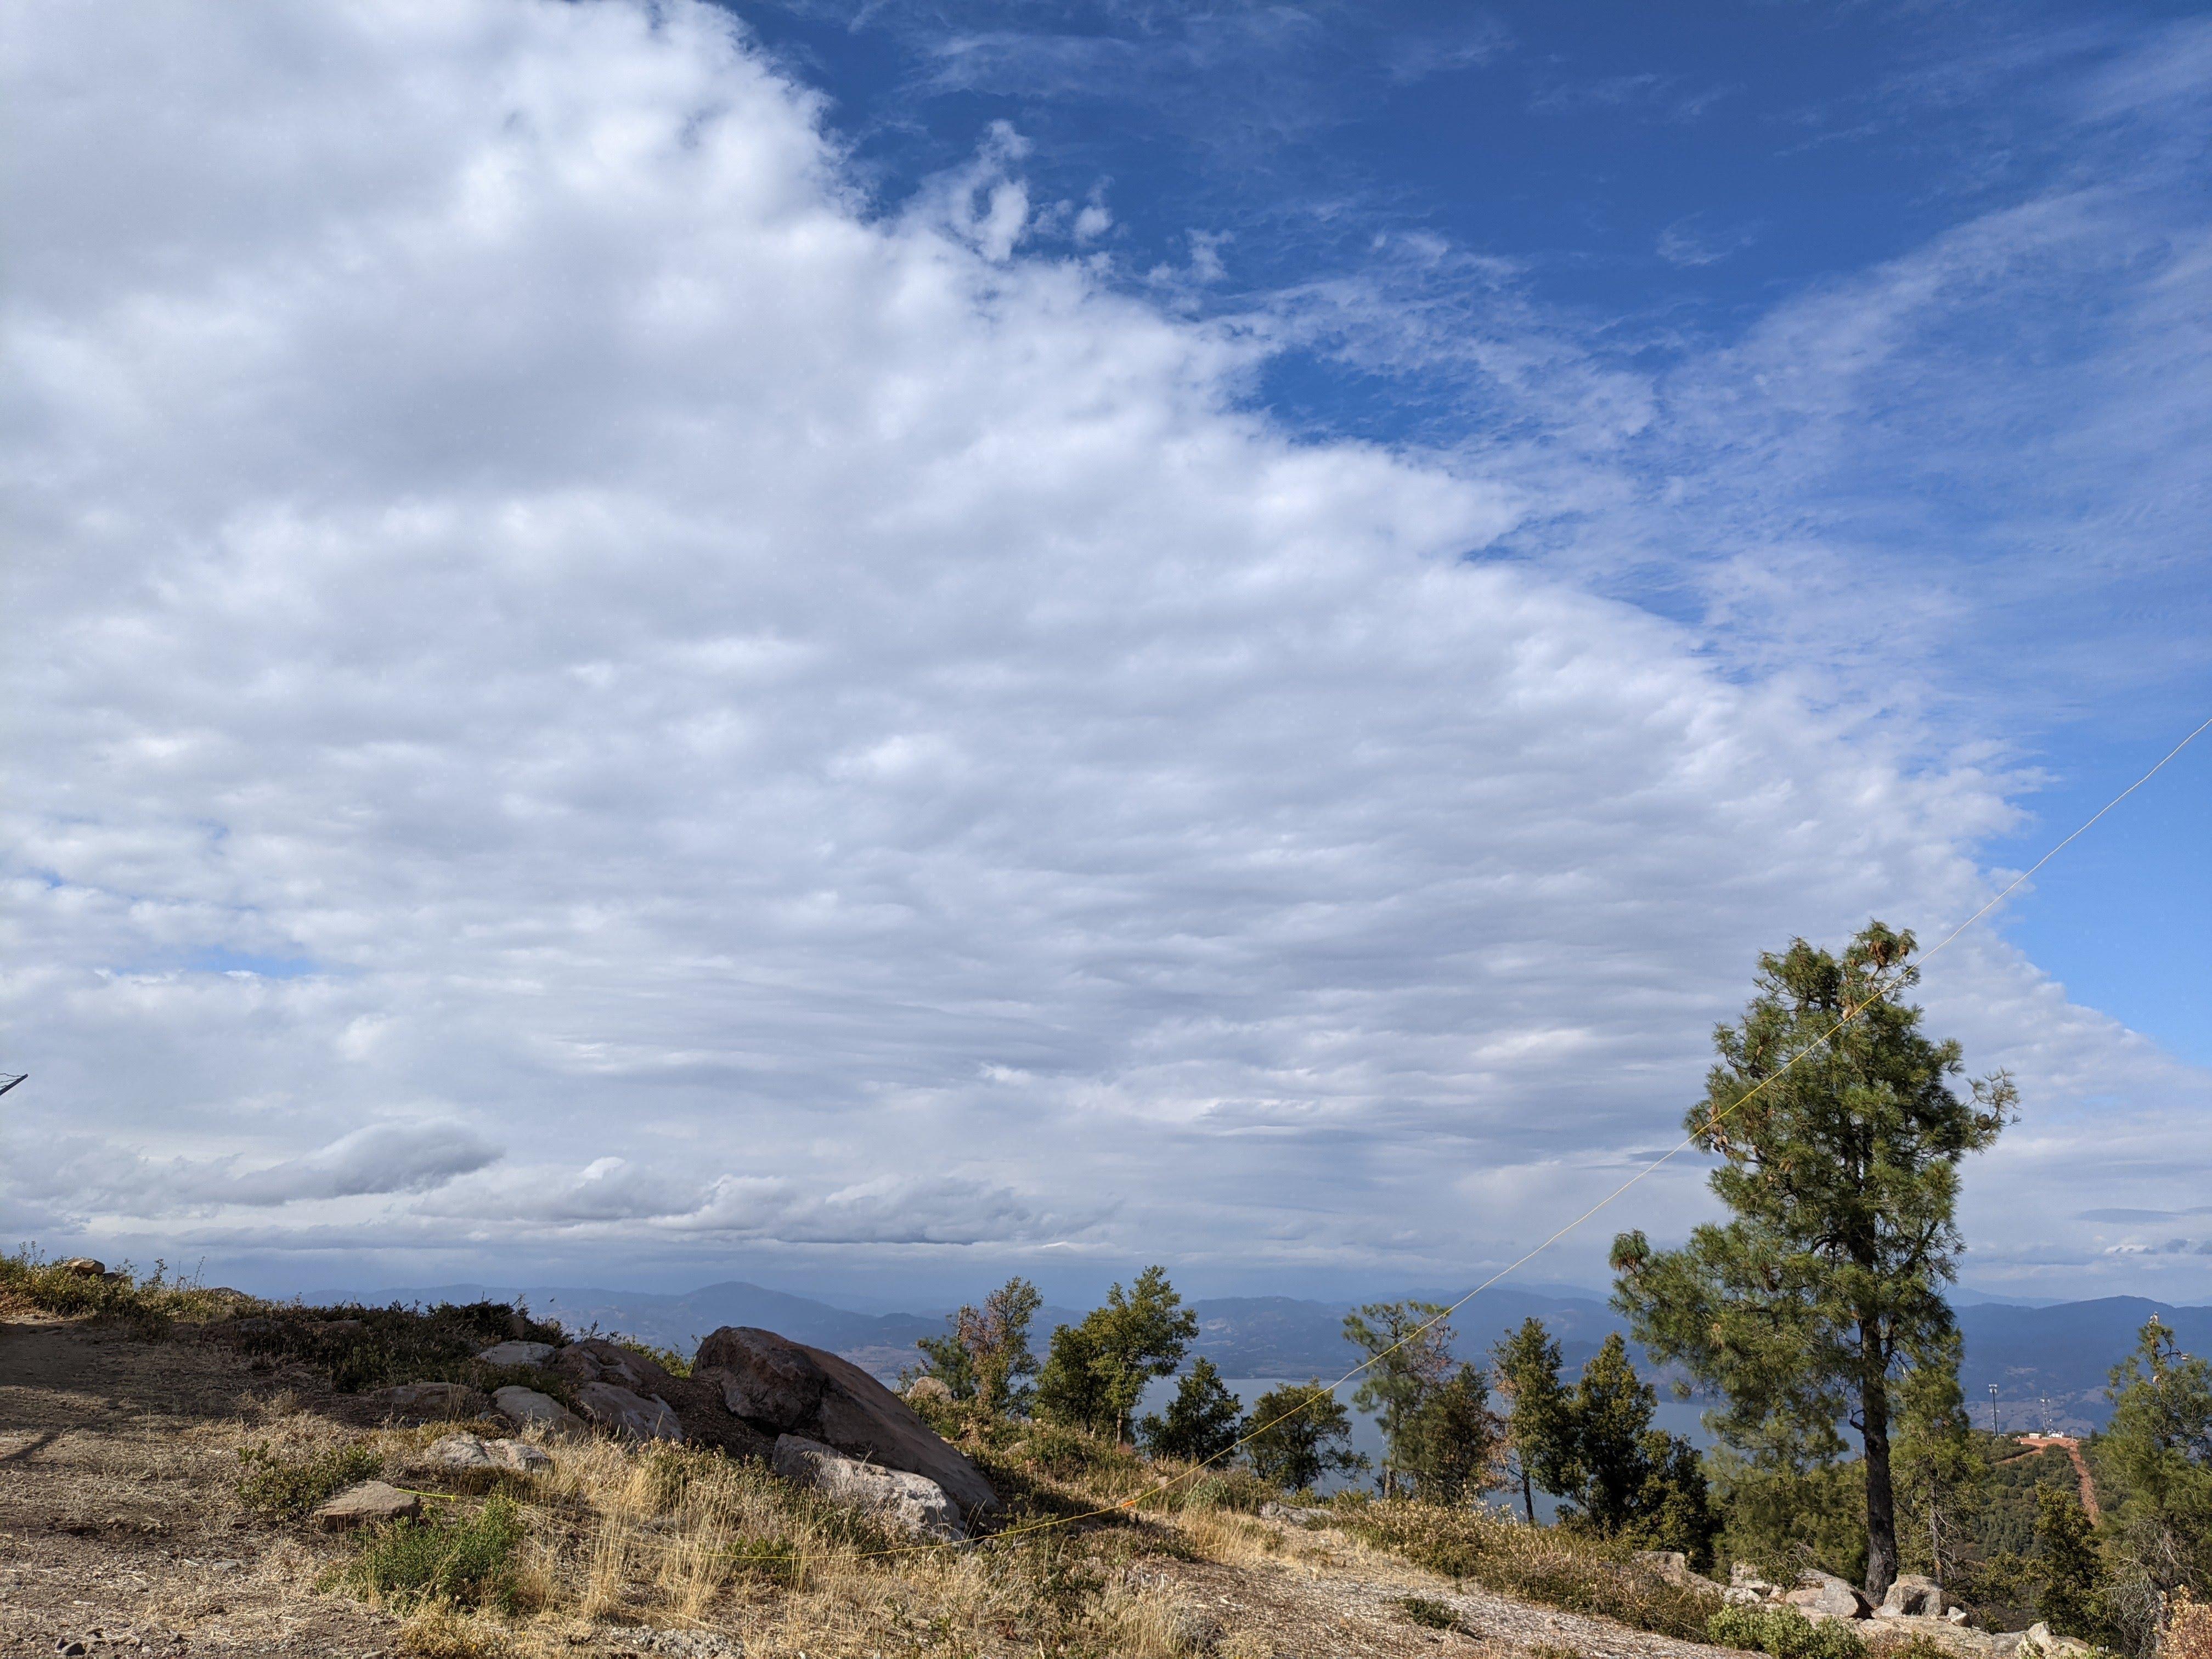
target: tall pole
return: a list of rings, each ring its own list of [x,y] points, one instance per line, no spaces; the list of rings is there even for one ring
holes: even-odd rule
[[[1991,1406],[1991,1431],[1994,1437],[2000,1433],[1998,1424],[1998,1385],[1993,1382],[1989,1387]]]

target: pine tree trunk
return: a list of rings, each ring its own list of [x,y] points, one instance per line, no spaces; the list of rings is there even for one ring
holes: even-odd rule
[[[1886,1374],[1875,1370],[1862,1384],[1861,1395],[1868,1548],[1864,1589],[1870,1599],[1879,1604],[1898,1574],[1899,1559],[1892,1468]],[[1867,1346],[1873,1352],[1876,1346],[1869,1334]]]
[[[1524,1499],[1524,1505],[1528,1523],[1533,1525],[1534,1522],[1533,1504],[1533,1486],[1530,1474],[1524,1462],[1521,1471],[1521,1479]]]

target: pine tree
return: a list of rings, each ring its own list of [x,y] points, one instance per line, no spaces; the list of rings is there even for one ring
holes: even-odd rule
[[[1454,1374],[1430,1390],[1403,1427],[1399,1465],[1412,1482],[1414,1496],[1425,1501],[1455,1506],[1471,1502],[1500,1482],[1497,1465],[1503,1426],[1489,1405],[1487,1378],[1473,1364],[1462,1364]]]
[[[1656,1392],[1637,1374],[1622,1337],[1614,1332],[1587,1364],[1565,1407],[1571,1450],[1559,1475],[1563,1520],[1607,1537],[1623,1539],[1645,1547],[1680,1550],[1699,1562],[1707,1559],[1719,1523],[1711,1510],[1699,1456],[1689,1443],[1652,1426]]]
[[[1377,1413],[1387,1449],[1383,1479],[1385,1492],[1395,1492],[1405,1462],[1403,1439],[1410,1423],[1428,1396],[1451,1372],[1453,1330],[1443,1318],[1447,1310],[1443,1305],[1419,1301],[1401,1301],[1366,1305],[1344,1320],[1345,1338],[1370,1355],[1371,1361],[1354,1396],[1354,1404],[1364,1412]]]
[[[2075,1496],[2047,1485],[2036,1492],[2035,1540],[2037,1547],[2038,1610],[2057,1633],[2088,1640],[2107,1640],[2111,1635],[2106,1616],[2106,1570],[2095,1542],[2092,1522]]]
[[[993,1415],[1018,1414],[1027,1406],[1031,1391],[1024,1380],[1036,1374],[1039,1366],[1030,1349],[1030,1326],[1042,1298],[1033,1285],[1018,1276],[988,1297],[981,1309],[964,1304],[947,1321],[951,1328],[944,1335],[917,1340],[926,1359],[921,1371],[943,1382],[956,1400],[973,1401]]]
[[[1972,1519],[1986,1504],[1980,1486],[1987,1468],[1974,1443],[1958,1376],[1960,1342],[1954,1331],[1930,1357],[1903,1374],[1899,1385],[1899,1430],[1894,1446],[1893,1470],[1899,1519],[1901,1565],[1948,1583],[1972,1536]]]
[[[1515,1478],[1520,1486],[1527,1519],[1534,1522],[1533,1491],[1560,1492],[1572,1450],[1567,1393],[1560,1380],[1561,1352],[1540,1319],[1530,1316],[1514,1332],[1493,1346],[1492,1361],[1508,1408],[1506,1421]]]
[[[1127,1290],[1117,1282],[1110,1287],[1106,1304],[1088,1313],[1078,1327],[1061,1327],[1054,1335],[1035,1398],[1038,1412],[1054,1419],[1125,1438],[1131,1413],[1151,1379],[1173,1374],[1197,1330],[1196,1316],[1183,1306],[1160,1266],[1143,1269]]]
[[[1203,1462],[1228,1453],[1244,1431],[1245,1424],[1237,1401],[1224,1383],[1212,1361],[1201,1356],[1183,1376],[1164,1415],[1147,1414],[1139,1425],[1139,1433],[1152,1455]]]
[[[2118,1547],[2135,1562],[2140,1576],[2160,1593],[2188,1589],[2201,1598],[2212,1589],[2212,1362],[2180,1351],[2173,1331],[2154,1318],[2142,1328],[2136,1352],[2111,1372],[2109,1395],[2115,1410],[2100,1443],[2101,1462],[2118,1476],[2122,1498],[2115,1521]]]
[[[1954,1218],[1962,1156],[1991,1145],[2012,1115],[2016,1093],[2002,1073],[1976,1083],[1964,1099],[1948,1084],[1960,1070],[1958,1044],[1932,1042],[1920,1031],[1922,1011],[1898,999],[1916,980],[1912,937],[1874,922],[1861,932],[1839,958],[1797,939],[1785,953],[1761,957],[1757,994],[1741,1021],[1714,1034],[1720,1059],[1685,1125],[1701,1147],[1723,1159],[1710,1183],[1732,1214],[1725,1224],[1698,1226],[1682,1250],[1655,1253],[1640,1232],[1615,1240],[1616,1305],[1632,1319],[1638,1340],[1657,1359],[1679,1362],[1729,1402],[1708,1421],[1732,1444],[1771,1443],[1778,1419],[1794,1428],[1810,1462],[1841,1448],[1832,1425],[1847,1417],[1863,1449],[1867,1592],[1880,1598],[1899,1564],[1892,1459],[1893,1388],[1899,1371],[1936,1357],[1954,1326],[1942,1292],[1963,1246]]]
[[[1313,1378],[1303,1384],[1286,1384],[1261,1395],[1253,1404],[1249,1419],[1252,1427],[1244,1449],[1255,1473],[1262,1479],[1292,1492],[1313,1488],[1328,1473],[1356,1474],[1370,1467],[1364,1455],[1351,1450],[1351,1420],[1345,1407],[1320,1379]]]

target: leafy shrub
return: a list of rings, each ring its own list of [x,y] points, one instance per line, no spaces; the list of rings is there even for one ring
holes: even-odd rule
[[[357,1392],[402,1382],[434,1380],[460,1382],[488,1390],[514,1381],[544,1390],[557,1389],[560,1381],[540,1370],[489,1366],[474,1358],[481,1350],[514,1336],[559,1343],[566,1335],[558,1325],[532,1321],[504,1304],[487,1302],[419,1308],[358,1305],[275,1308],[224,1328],[223,1337],[247,1353],[304,1363],[325,1372],[340,1392]]]
[[[1916,1633],[1904,1642],[1892,1645],[1883,1645],[1875,1650],[1881,1659],[1955,1659],[1954,1653],[1942,1644],[1926,1635]]]
[[[1866,1644],[1846,1623],[1836,1620],[1814,1621],[1796,1607],[1729,1606],[1711,1614],[1705,1632],[1714,1644],[1763,1652],[1777,1659],[1866,1659]]]
[[[2159,1650],[2165,1659],[2212,1659],[2212,1605],[2194,1601],[2185,1589],[2176,1592],[2171,1601]]]
[[[725,1557],[732,1577],[787,1589],[798,1583],[801,1571],[801,1556],[796,1546],[787,1539],[770,1537],[745,1537],[728,1546]]]
[[[303,1455],[289,1455],[276,1448],[248,1446],[239,1454],[245,1467],[236,1484],[237,1494],[248,1509],[266,1516],[296,1519],[338,1492],[381,1474],[383,1456],[371,1446],[359,1442],[319,1448]]]
[[[339,1574],[341,1581],[364,1596],[403,1611],[433,1601],[514,1612],[520,1599],[513,1558],[526,1533],[519,1509],[510,1498],[495,1495],[471,1518],[459,1523],[403,1520],[370,1533],[356,1559]]]
[[[1602,1615],[1640,1629],[1689,1641],[1703,1641],[1718,1600],[1715,1593],[1691,1585],[1676,1585],[1630,1560],[1626,1547],[1551,1528],[1525,1526],[1474,1508],[1453,1508],[1404,1500],[1340,1499],[1332,1505],[1338,1524],[1365,1541],[1448,1577],[1470,1579],[1492,1589],[1574,1612]]]
[[[1412,1622],[1431,1629],[1443,1630],[1453,1628],[1458,1622],[1457,1616],[1449,1607],[1432,1600],[1416,1596],[1408,1596],[1401,1599],[1400,1607]]]

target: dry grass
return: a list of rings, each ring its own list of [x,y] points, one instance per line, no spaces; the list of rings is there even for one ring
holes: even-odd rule
[[[1722,1605],[1716,1594],[1674,1584],[1631,1561],[1627,1551],[1557,1528],[1524,1526],[1479,1510],[1451,1509],[1395,1500],[1338,1503],[1336,1522],[1369,1543],[1436,1572],[1565,1611],[1605,1616],[1637,1628],[1687,1641],[1705,1641],[1707,1620]]]

